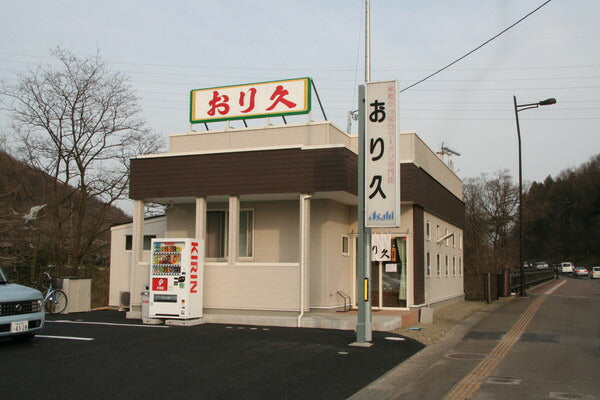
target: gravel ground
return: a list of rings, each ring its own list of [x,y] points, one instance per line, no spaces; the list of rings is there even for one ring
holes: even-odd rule
[[[393,332],[411,338],[412,338],[426,345],[429,345],[437,342],[444,337],[449,330],[458,323],[467,318],[476,312],[488,306],[486,302],[466,301],[460,301],[434,310],[433,324],[426,324],[418,323],[412,326],[398,329]]]

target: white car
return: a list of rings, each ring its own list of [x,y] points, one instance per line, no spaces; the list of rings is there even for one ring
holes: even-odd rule
[[[591,268],[591,278],[594,279],[600,279],[600,266],[595,266]]]
[[[43,328],[45,317],[42,294],[38,290],[9,282],[1,268],[0,269],[0,338],[5,337],[12,337],[16,339],[30,339]]]
[[[563,273],[571,273],[573,272],[575,267],[573,263],[571,262],[561,262],[560,264],[559,271]]]

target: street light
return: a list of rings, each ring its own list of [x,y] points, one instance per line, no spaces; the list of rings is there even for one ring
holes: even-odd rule
[[[521,137],[519,123],[518,112],[533,108],[537,108],[540,106],[551,105],[556,103],[556,98],[549,98],[536,103],[520,104],[522,105],[517,104],[516,96],[513,96],[518,140],[518,150],[519,172],[519,254],[520,276],[520,285],[521,287],[520,296],[526,296],[525,283],[525,273],[522,254],[523,237],[522,224],[522,167],[521,144]]]

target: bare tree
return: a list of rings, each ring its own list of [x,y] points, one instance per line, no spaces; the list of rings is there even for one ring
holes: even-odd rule
[[[478,178],[471,178],[466,181],[464,190],[466,221],[465,244],[465,264],[471,266],[475,272],[500,272],[504,266],[512,265],[518,256],[514,250],[514,234],[517,221],[518,192],[507,170],[500,170],[490,177],[483,175]]]
[[[13,128],[21,140],[18,147],[20,159],[43,171],[52,184],[52,201],[48,205],[48,210],[56,219],[53,254],[57,265],[69,265],[75,272],[88,256],[107,242],[97,240],[108,229],[107,218],[115,202],[126,197],[129,179],[129,159],[140,154],[155,152],[161,147],[159,136],[151,132],[139,116],[140,110],[137,97],[123,74],[109,71],[99,55],[82,59],[63,49],[57,48],[50,52],[57,59],[57,65],[44,65],[18,77],[16,85],[0,84],[0,94],[13,119]]]

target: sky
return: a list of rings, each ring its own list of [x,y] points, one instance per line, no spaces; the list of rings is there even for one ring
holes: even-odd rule
[[[137,95],[148,127],[164,136],[189,131],[189,91],[195,89],[303,77],[312,77],[328,120],[345,131],[348,126],[348,112],[357,109],[357,88],[365,80],[364,0],[257,0],[97,1],[67,0],[42,1],[0,0],[0,79],[13,84],[19,75],[40,65],[56,63],[49,51],[59,46],[84,59],[99,53],[111,71],[125,73]],[[435,152],[443,145],[461,154],[451,157],[457,175],[464,179],[507,169],[516,180],[518,175],[518,151],[513,95],[519,104],[534,103],[553,96],[557,104],[520,112],[524,182],[539,181],[581,164],[600,151],[600,0],[553,0],[518,25],[458,63],[422,83],[400,93],[399,130],[416,132]],[[461,0],[445,1],[371,0],[371,80],[397,80],[399,89],[406,88],[480,45],[543,4],[545,0]],[[10,138],[9,115],[0,109],[0,131]],[[325,119],[313,98],[312,120],[321,121]],[[288,123],[307,122],[307,116],[288,117]],[[222,122],[209,125],[210,130],[223,129]],[[265,125],[265,120],[253,120],[250,125]],[[352,121],[351,134],[357,134],[357,123]],[[193,125],[193,130],[204,131],[203,125]],[[241,122],[232,122],[233,127],[242,127]]]

